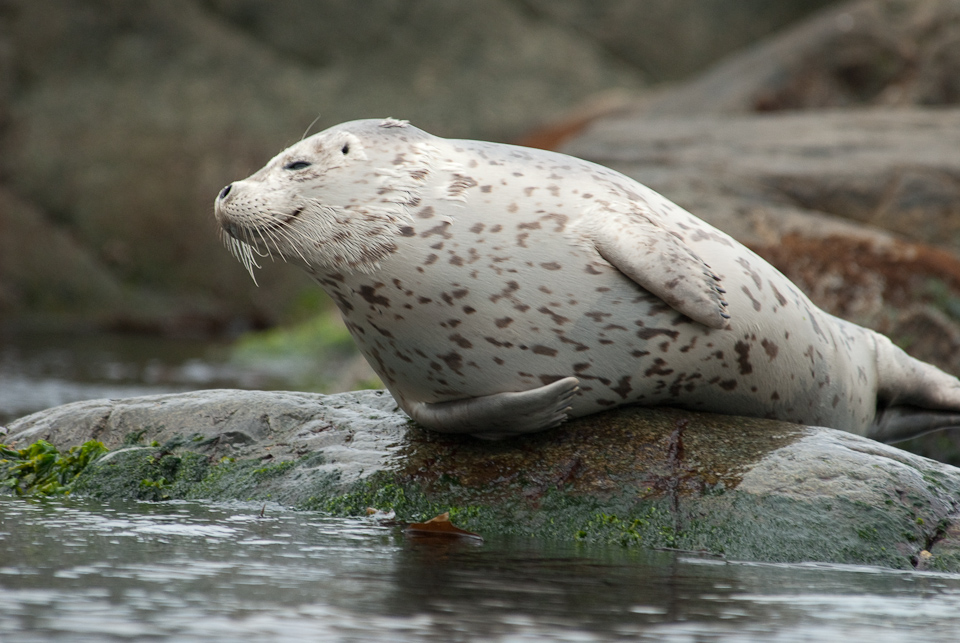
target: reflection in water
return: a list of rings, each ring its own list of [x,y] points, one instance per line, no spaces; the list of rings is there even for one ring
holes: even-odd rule
[[[869,640],[873,641],[950,640],[960,625],[960,576],[821,565],[800,566],[739,564],[674,554],[507,539],[476,541],[406,539],[398,528],[271,507],[259,518],[260,506],[177,502],[102,504],[84,500],[32,501],[3,497],[0,501],[0,641],[129,641],[154,640],[308,641],[607,640],[699,641],[723,640],[792,641]]]

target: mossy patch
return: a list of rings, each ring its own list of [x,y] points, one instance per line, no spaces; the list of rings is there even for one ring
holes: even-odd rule
[[[227,458],[214,462],[206,455],[186,450],[169,450],[191,442],[188,438],[179,437],[161,446],[154,442],[150,446],[138,445],[139,437],[131,435],[123,448],[109,453],[101,442],[91,441],[62,453],[50,443],[42,440],[18,450],[0,444],[0,491],[37,496],[76,493],[103,500],[126,499],[157,501],[177,499],[244,500],[273,500],[294,504],[313,494],[332,488],[337,476],[333,474],[312,474],[310,469],[323,463],[323,454],[312,454],[297,460],[266,462],[260,459],[238,460]]]
[[[132,499],[156,501],[191,497],[191,491],[210,474],[211,465],[205,455],[189,452],[177,455],[150,447],[130,447],[113,453],[110,457],[83,471],[78,478],[75,487],[78,493],[101,499]]]
[[[398,522],[421,522],[447,511],[456,526],[486,536],[519,536],[656,549],[675,549],[725,557],[730,559],[782,562],[826,561],[907,569],[914,567],[916,554],[935,540],[934,531],[904,510],[880,508],[840,498],[807,501],[780,496],[762,496],[736,491],[685,496],[679,505],[669,498],[644,498],[632,492],[602,499],[554,490],[536,498],[494,493],[495,502],[453,484],[443,491],[425,491],[415,483],[406,482],[393,473],[381,472],[358,483],[344,493],[307,499],[298,508],[345,516],[364,515],[368,507],[395,512]],[[933,557],[938,569],[959,570],[958,560]]]
[[[42,439],[25,448],[19,450],[0,444],[0,489],[11,491],[18,495],[52,495],[69,494],[74,490],[78,478],[87,467],[107,452],[106,447],[100,441],[88,441],[82,445],[73,447],[63,454],[51,444]]]

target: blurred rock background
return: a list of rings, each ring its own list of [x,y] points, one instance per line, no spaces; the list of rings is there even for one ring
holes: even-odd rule
[[[679,78],[805,14],[826,1],[700,0],[627,2],[478,0],[468,3],[439,0],[302,1],[287,0],[0,0],[0,315],[8,322],[84,323],[142,331],[208,333],[269,326],[283,320],[292,302],[310,285],[297,271],[268,265],[257,289],[221,247],[212,216],[212,199],[224,184],[249,174],[304,133],[358,117],[403,117],[440,136],[514,141],[608,91],[638,97],[652,81]]]
[[[270,0],[0,0],[0,327],[92,328],[172,335],[224,336],[301,319],[325,306],[317,291],[298,270],[268,263],[258,277],[259,289],[220,245],[211,201],[222,186],[251,172],[304,133],[356,118],[394,116],[439,135],[531,144],[566,151],[623,170],[743,241],[784,271],[825,309],[886,333],[914,354],[960,374],[960,0],[477,0],[467,3],[438,0]],[[945,434],[913,448],[944,451],[955,438]]]

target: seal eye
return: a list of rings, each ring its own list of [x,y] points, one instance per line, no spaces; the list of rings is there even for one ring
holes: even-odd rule
[[[349,144],[344,144],[341,150],[342,154],[346,155],[350,152]]]
[[[290,170],[299,170],[303,169],[312,165],[310,162],[302,161],[297,161],[286,164],[283,169]]]

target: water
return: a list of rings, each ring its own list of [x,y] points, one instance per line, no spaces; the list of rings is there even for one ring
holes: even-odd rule
[[[949,641],[960,631],[960,576],[851,567],[738,564],[681,554],[522,541],[410,540],[398,528],[360,519],[336,519],[268,506],[260,518],[261,506],[177,502],[102,504],[77,499],[36,501],[0,497],[0,640],[8,643],[35,641],[536,641],[851,641]]]
[[[210,341],[130,335],[62,335],[18,333],[0,333],[0,424],[33,412],[61,404],[88,399],[130,397],[219,387],[257,389],[291,388],[293,383],[278,376],[276,368],[258,370],[248,365],[242,367],[230,361],[227,346]]]
[[[0,641],[364,641],[602,641],[641,640],[675,642],[740,641],[954,641],[960,628],[960,576],[845,566],[735,563],[687,554],[590,547],[530,540],[445,541],[408,539],[395,527],[267,506],[262,518],[259,505],[183,503],[99,503],[82,499],[36,501],[0,496]],[[26,413],[73,400],[140,395],[220,386],[268,388],[285,385],[266,374],[232,366],[210,342],[128,337],[22,337],[0,343],[0,423]]]

